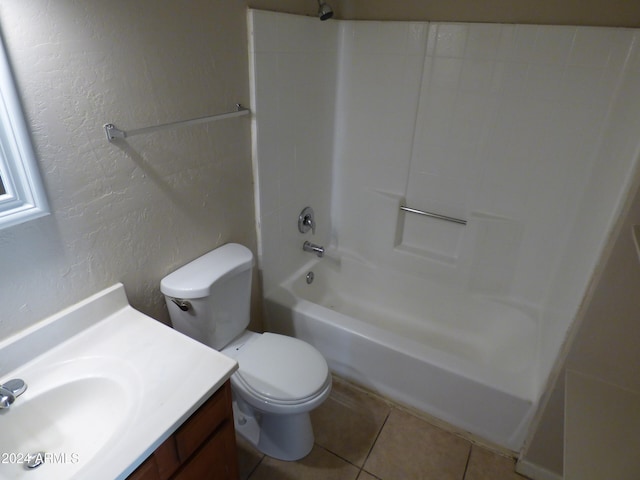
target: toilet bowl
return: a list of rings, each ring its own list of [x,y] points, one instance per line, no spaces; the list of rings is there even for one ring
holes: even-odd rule
[[[331,393],[331,378],[324,358],[312,346],[292,337],[269,333],[260,334],[248,330],[221,352],[239,361],[240,368],[230,377],[234,399],[234,415],[236,430],[259,450],[269,456],[283,460],[297,460],[307,455],[313,447],[314,439],[309,413],[323,402]]]
[[[238,244],[227,244],[183,266],[161,280],[161,290],[165,297],[173,328],[235,359],[240,367],[231,377],[235,428],[237,432],[263,453],[282,460],[297,460],[307,455],[313,447],[314,439],[309,412],[321,404],[331,392],[331,376],[325,359],[313,346],[293,337],[270,333],[259,334],[248,330],[253,254],[245,247]]]

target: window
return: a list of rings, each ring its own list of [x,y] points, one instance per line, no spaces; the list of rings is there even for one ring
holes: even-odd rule
[[[4,228],[49,214],[47,201],[39,174],[34,152],[29,134],[14,83],[5,49],[0,39],[0,228]]]

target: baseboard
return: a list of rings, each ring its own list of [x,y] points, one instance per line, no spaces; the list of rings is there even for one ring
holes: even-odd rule
[[[516,464],[516,472],[532,480],[563,480],[563,475],[553,472],[533,463],[529,462],[525,460],[519,460]]]

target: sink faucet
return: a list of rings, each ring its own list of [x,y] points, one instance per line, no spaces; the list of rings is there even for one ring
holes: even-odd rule
[[[315,253],[318,257],[322,257],[324,255],[324,251],[325,251],[324,247],[314,244],[308,241],[305,241],[303,245],[303,250],[307,252]]]
[[[21,379],[13,379],[6,382],[0,386],[0,409],[5,409],[10,407],[14,402],[16,398],[26,391],[27,387],[26,383]]]

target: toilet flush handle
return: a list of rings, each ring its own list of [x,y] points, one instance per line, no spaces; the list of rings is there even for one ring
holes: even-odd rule
[[[186,311],[190,310],[192,306],[190,302],[186,300],[182,299],[172,298],[172,302],[179,307],[182,311]]]

